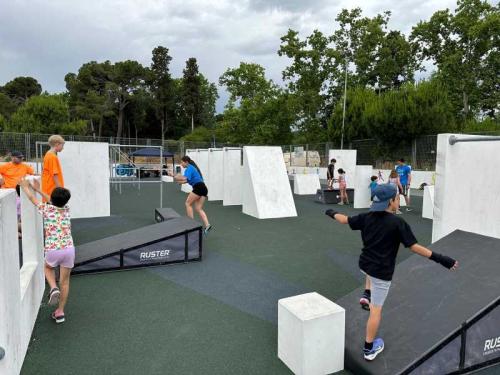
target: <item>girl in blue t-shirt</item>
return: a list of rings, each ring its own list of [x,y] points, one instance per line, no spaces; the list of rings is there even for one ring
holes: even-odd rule
[[[181,165],[184,169],[184,173],[174,176],[174,180],[180,184],[184,184],[187,183],[192,186],[193,190],[189,194],[186,200],[186,208],[187,216],[193,219],[194,217],[192,204],[203,222],[204,226],[204,233],[207,234],[211,227],[206,214],[203,208],[204,203],[207,198],[208,190],[203,180],[202,173],[194,161],[188,156],[183,156],[181,159]]]

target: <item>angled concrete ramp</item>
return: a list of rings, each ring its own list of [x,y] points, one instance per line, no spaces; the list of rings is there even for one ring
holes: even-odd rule
[[[385,350],[372,362],[364,361],[362,354],[368,312],[361,309],[358,301],[363,289],[358,289],[335,302],[346,309],[346,368],[354,374],[441,374],[464,373],[470,370],[500,362],[500,343],[494,341],[500,334],[500,279],[499,275],[500,255],[500,239],[459,231],[455,231],[429,247],[434,251],[448,255],[458,260],[461,267],[452,273],[436,263],[415,254],[397,266],[392,285],[384,309],[379,336],[385,340]],[[465,321],[464,330],[460,329]]]
[[[201,260],[202,254],[202,238],[201,225],[195,221],[185,217],[175,217],[162,222],[136,229],[84,244],[76,247],[76,254],[75,265],[72,274],[89,273],[119,270]]]

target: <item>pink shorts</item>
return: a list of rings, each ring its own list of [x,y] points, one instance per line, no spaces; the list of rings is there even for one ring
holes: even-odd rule
[[[59,266],[67,268],[74,268],[75,251],[75,247],[69,247],[64,249],[46,251],[45,255],[45,260],[46,264],[53,268]]]

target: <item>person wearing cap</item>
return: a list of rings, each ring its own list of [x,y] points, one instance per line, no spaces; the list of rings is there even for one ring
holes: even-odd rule
[[[409,225],[401,217],[393,214],[399,207],[397,188],[390,184],[377,185],[374,191],[372,204],[369,212],[349,217],[331,209],[327,210],[325,214],[342,224],[348,224],[352,230],[360,230],[363,243],[362,252],[359,259],[360,271],[366,275],[366,288],[365,292],[369,305],[370,314],[367,322],[365,342],[363,350],[364,359],[369,361],[374,360],[376,356],[384,350],[384,339],[376,337],[381,319],[382,308],[389,291],[395,267],[397,253],[401,243],[415,253],[434,261],[451,270],[455,270],[458,266],[458,262],[450,257],[436,253],[418,243]]]
[[[11,154],[11,161],[0,165],[0,182],[1,188],[6,189],[15,189],[21,179],[28,175],[34,175],[34,171],[32,167],[27,164],[23,162],[24,156],[21,152],[13,151]]]

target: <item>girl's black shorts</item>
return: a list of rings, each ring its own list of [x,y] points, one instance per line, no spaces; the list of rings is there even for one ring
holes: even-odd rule
[[[208,190],[206,186],[203,182],[199,182],[194,185],[193,188],[192,192],[197,195],[207,197],[208,193]]]

